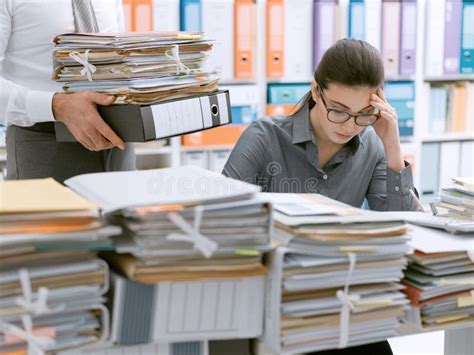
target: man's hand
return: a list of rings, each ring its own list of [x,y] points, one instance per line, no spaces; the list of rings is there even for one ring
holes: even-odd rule
[[[112,148],[116,146],[124,150],[124,143],[104,121],[101,117],[97,110],[97,105],[107,106],[114,103],[116,97],[92,91],[85,91],[71,94],[58,93],[53,96],[52,106],[54,118],[58,121],[63,122],[78,141],[89,150],[94,151],[98,151]]]

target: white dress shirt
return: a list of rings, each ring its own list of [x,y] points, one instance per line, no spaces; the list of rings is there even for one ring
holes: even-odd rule
[[[74,19],[71,0],[0,0],[0,123],[7,125],[30,126],[38,122],[53,121],[52,100],[54,93],[62,91],[62,84],[51,80],[53,70],[52,53],[54,47],[53,40],[56,35],[75,31]],[[122,0],[92,0],[100,32],[119,32],[124,31],[124,22]]]

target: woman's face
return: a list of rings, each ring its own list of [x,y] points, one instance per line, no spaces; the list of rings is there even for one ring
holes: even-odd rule
[[[356,125],[354,117],[343,123],[334,123],[328,120],[327,108],[335,109],[347,112],[353,115],[374,112],[374,107],[370,105],[370,98],[372,94],[377,92],[377,88],[365,87],[353,87],[331,82],[326,89],[322,90],[318,87],[317,83],[313,80],[312,85],[312,93],[313,99],[317,103],[315,107],[316,111],[316,115],[312,119],[313,126],[316,125],[317,135],[324,140],[328,140],[338,145],[345,144],[362,131],[366,127]]]

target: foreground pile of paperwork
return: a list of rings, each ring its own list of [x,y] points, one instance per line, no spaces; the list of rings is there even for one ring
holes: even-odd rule
[[[264,340],[274,351],[285,353],[316,351],[351,346],[380,341],[396,335],[399,324],[398,318],[402,316],[409,302],[401,291],[404,287],[400,283],[406,263],[404,255],[408,250],[407,228],[402,219],[381,213],[364,211],[350,207],[318,195],[294,195],[276,194],[271,197],[274,203],[276,227],[275,234],[281,245],[271,257],[267,296],[267,304]]]
[[[31,353],[55,352],[62,349],[75,348],[107,338],[109,331],[109,313],[104,305],[109,283],[109,270],[107,264],[96,256],[96,250],[112,248],[111,237],[120,233],[120,228],[106,225],[99,215],[96,206],[51,179],[37,180],[24,180],[0,182],[0,352]]]

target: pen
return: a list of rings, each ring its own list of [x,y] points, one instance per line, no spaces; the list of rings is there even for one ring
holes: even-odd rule
[[[420,201],[417,197],[413,190],[410,189],[409,192],[413,198],[416,204],[420,211],[425,212],[426,212],[422,205]]]

